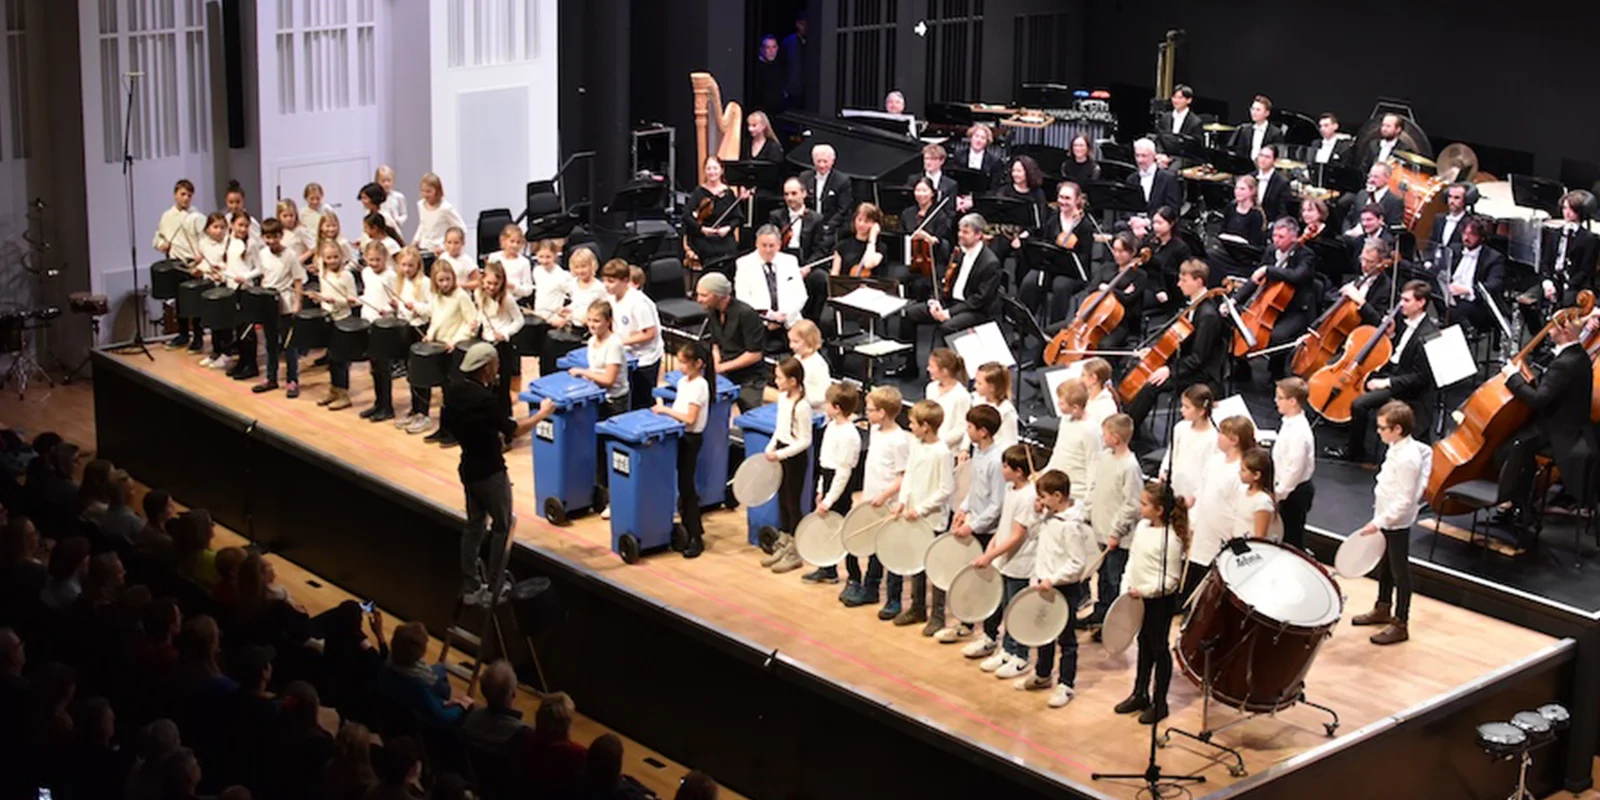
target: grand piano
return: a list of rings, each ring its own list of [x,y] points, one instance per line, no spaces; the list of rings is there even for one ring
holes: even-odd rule
[[[913,175],[920,174],[922,142],[905,134],[886,131],[864,120],[830,119],[791,110],[780,115],[780,120],[803,132],[799,143],[791,146],[786,155],[787,161],[798,171],[811,168],[811,150],[814,144],[830,144],[838,155],[835,169],[851,179],[854,197],[859,201],[870,200],[881,208],[884,204],[885,189],[892,190],[905,185]],[[883,209],[887,213],[898,213],[900,207]]]

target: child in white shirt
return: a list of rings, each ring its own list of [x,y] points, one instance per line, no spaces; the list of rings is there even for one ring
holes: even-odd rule
[[[1088,393],[1088,401],[1086,407],[1086,417],[1098,427],[1106,419],[1118,412],[1116,399],[1109,383],[1112,377],[1111,365],[1103,358],[1096,357],[1085,360],[1081,376]]]
[[[428,172],[421,178],[419,190],[420,196],[417,206],[419,223],[411,241],[425,254],[435,255],[443,251],[445,234],[452,228],[465,229],[466,224],[454,206],[445,199],[441,179],[434,173]],[[392,194],[390,200],[397,196]]]
[[[405,196],[394,188],[396,179],[393,169],[387,165],[380,165],[375,172],[375,182],[385,191],[385,197],[381,204],[382,209],[388,218],[392,220],[397,231],[402,229],[408,220],[407,202]]]
[[[1103,447],[1101,424],[1087,418],[1088,391],[1084,383],[1080,378],[1069,378],[1058,385],[1056,392],[1059,418],[1056,440],[1046,469],[1062,470],[1083,491],[1087,490],[1092,472]]]
[[[284,345],[295,313],[300,310],[306,273],[297,256],[282,243],[285,236],[283,225],[277,218],[262,222],[262,234],[264,246],[256,255],[260,265],[262,287],[277,292],[279,300],[278,315],[274,324],[263,325],[263,335],[266,341],[267,367],[264,380],[252,388],[253,393],[260,394],[277,389],[278,364],[281,354],[286,364],[287,397],[294,400],[299,394],[298,382],[299,352],[291,346],[285,349]]]
[[[1136,676],[1131,695],[1113,708],[1119,714],[1142,712],[1138,721],[1152,726],[1168,715],[1167,697],[1172,671],[1172,659],[1169,647],[1171,621],[1178,607],[1180,574],[1184,556],[1190,537],[1186,509],[1161,483],[1150,483],[1141,490],[1139,504],[1140,519],[1133,531],[1126,566],[1119,583],[1129,596],[1143,602],[1143,619],[1139,633]]]
[[[464,254],[465,236],[465,228],[453,227],[446,231],[443,251],[437,254],[436,269],[441,263],[452,269],[455,274],[456,285],[464,290],[475,291],[479,280],[479,271],[477,265]],[[587,306],[578,309],[572,324],[581,328],[585,326]]]
[[[995,362],[987,362],[979,367],[974,383],[977,397],[975,405],[993,406],[1000,414],[1001,423],[994,442],[1003,449],[1019,441],[1019,424],[1017,411],[1010,398],[1012,381],[1010,370]]]
[[[1038,516],[1035,485],[1030,479],[1032,474],[1026,445],[1018,444],[1008,447],[1002,455],[1001,467],[1006,483],[1004,502],[996,534],[973,564],[979,567],[993,566],[1001,572],[1004,601],[984,623],[985,636],[963,648],[963,656],[974,659],[985,659],[979,664],[982,671],[1013,679],[1025,673],[1029,659],[1028,649],[1007,634],[997,645],[1005,608],[1016,594],[1025,589],[1031,580],[1037,544],[1035,523]]]
[[[485,263],[499,263],[505,271],[510,292],[514,300],[519,301],[532,295],[534,289],[531,263],[524,254],[526,243],[522,230],[514,224],[508,224],[503,227],[499,237],[501,250],[489,256]]]
[[[898,499],[891,511],[902,519],[926,519],[936,532],[947,528],[949,502],[954,490],[954,459],[940,432],[944,426],[944,410],[936,401],[925,399],[915,404],[908,414],[913,441]],[[924,622],[923,635],[931,636],[944,626],[944,590],[932,589],[932,607],[928,606],[928,585],[926,573],[920,572],[912,578],[910,607],[900,611],[901,576],[892,573],[886,581],[888,602],[879,615],[882,619],[887,614],[899,627]]]
[[[685,342],[677,354],[677,364],[682,372],[671,407],[658,397],[653,409],[655,413],[668,416],[684,424],[685,432],[679,439],[676,464],[679,514],[686,534],[682,555],[691,560],[703,552],[703,527],[696,478],[703,437],[711,401],[708,381],[704,374],[707,362],[704,348],[697,342]]]
[[[971,396],[967,388],[968,378],[963,359],[954,350],[947,348],[936,348],[930,353],[927,368],[931,380],[925,390],[925,398],[938,404],[944,413],[942,425],[938,431],[939,437],[949,451],[961,460],[965,460],[965,418],[972,405]]]
[[[822,338],[820,330],[814,322],[802,319],[794,323],[787,333],[788,344],[792,353],[801,363],[805,371],[805,383],[807,396],[814,398],[824,397],[832,383],[830,367],[821,353]]]
[[[1238,535],[1240,511],[1244,498],[1243,484],[1237,479],[1243,453],[1255,447],[1254,426],[1248,417],[1232,416],[1217,423],[1216,449],[1208,458],[1188,515],[1192,532],[1183,584],[1180,606],[1185,606],[1227,540]]]
[[[1107,609],[1120,592],[1120,578],[1127,559],[1128,538],[1138,518],[1140,494],[1144,483],[1137,459],[1129,448],[1133,432],[1132,418],[1125,414],[1115,414],[1101,425],[1105,450],[1097,460],[1087,491],[1087,514],[1100,544],[1109,550],[1100,568],[1096,602],[1090,624],[1103,623]]]
[[[815,514],[825,515],[831,512],[846,516],[853,507],[852,492],[862,484],[861,472],[858,468],[861,454],[861,436],[854,423],[853,415],[860,402],[860,392],[852,386],[843,383],[828,386],[824,394],[823,409],[828,421],[823,434],[818,460]],[[806,582],[834,584],[839,582],[837,564],[819,567],[801,578]]]
[[[878,386],[866,396],[866,414],[870,429],[863,467],[862,500],[874,506],[882,507],[898,495],[909,457],[910,435],[897,422],[903,400],[900,391],[892,386]],[[875,604],[879,599],[879,585],[884,570],[876,555],[870,557],[864,580],[858,560],[853,555],[845,558],[849,581],[838,599],[847,607]],[[898,587],[895,601],[898,608]]]
[[[398,303],[396,272],[389,264],[390,256],[384,241],[373,239],[364,248],[365,266],[362,272],[363,289],[360,296],[360,312],[362,319],[370,323],[375,322],[381,318],[395,316]],[[380,422],[394,419],[392,391],[393,365],[386,358],[369,358],[370,373],[374,389],[374,404],[360,413],[361,417],[372,422]]]
[[[638,361],[633,376],[631,408],[643,408],[652,404],[651,393],[658,380],[660,364],[664,351],[658,313],[655,303],[640,289],[632,285],[629,265],[622,260],[613,259],[607,262],[602,272],[602,279],[617,320],[617,328],[629,356]]]
[[[303,224],[308,230],[315,232],[320,229],[320,223],[324,212],[323,207],[324,191],[322,186],[315,182],[310,182],[304,187],[303,194],[305,205],[300,209],[299,216]]]
[[[1175,494],[1188,505],[1193,506],[1207,467],[1217,449],[1217,432],[1210,419],[1211,411],[1214,403],[1211,389],[1203,383],[1196,383],[1183,391],[1180,403],[1183,422],[1175,426],[1159,473],[1160,479],[1169,480]]]
[[[331,321],[336,322],[351,316],[351,310],[359,304],[354,277],[343,259],[343,251],[335,241],[324,241],[319,245],[318,258],[319,286],[317,290],[305,292],[305,296],[318,303],[329,315]],[[328,362],[330,378],[330,392],[317,404],[332,410],[343,410],[352,405],[349,395],[349,362],[334,357],[330,351]]]
[[[777,426],[765,449],[766,459],[782,465],[782,480],[778,494],[780,525],[780,538],[776,549],[784,555],[770,567],[775,572],[782,573],[798,568],[802,563],[793,545],[793,534],[802,516],[802,498],[812,439],[813,413],[805,394],[804,370],[797,358],[789,357],[780,362],[775,372],[775,382],[780,395],[777,405]]]
[[[1056,641],[1040,647],[1033,675],[1016,678],[1015,689],[1030,691],[1054,687],[1046,705],[1054,709],[1064,706],[1074,698],[1078,648],[1076,625],[1077,608],[1087,599],[1089,592],[1090,567],[1097,556],[1094,531],[1072,499],[1070,479],[1063,472],[1052,470],[1042,474],[1036,485],[1041,511],[1037,534],[1038,544],[1034,562],[1032,590],[1044,593],[1059,592],[1068,612],[1068,623]],[[1058,646],[1060,650],[1059,675],[1053,682],[1051,675]]]

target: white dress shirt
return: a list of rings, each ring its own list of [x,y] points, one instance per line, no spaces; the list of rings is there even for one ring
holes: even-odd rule
[[[803,277],[800,273],[798,260],[791,253],[779,252],[774,255],[772,265],[778,290],[776,300],[771,295],[766,277],[767,266],[758,250],[737,258],[735,269],[734,283],[735,296],[759,312],[777,312],[785,315],[784,327],[791,327],[799,320],[808,297]],[[821,399],[812,397],[813,402]]]
[[[1466,298],[1470,301],[1475,300],[1476,274],[1479,259],[1482,249],[1481,244],[1478,248],[1464,249],[1451,277],[1451,285],[1466,288]]]
[[[983,163],[985,150],[969,149],[967,160],[967,168],[980,171],[983,169]]]
[[[1380,139],[1379,144],[1379,150],[1377,156],[1377,161],[1385,161],[1389,159],[1396,146],[1398,140],[1388,140]]]
[[[815,209],[820,215],[824,194],[824,189],[826,185],[828,176],[831,172],[827,174],[819,172],[815,175],[815,185],[813,189],[813,196],[815,199]]]
[[[1315,466],[1315,448],[1314,435],[1304,412],[1290,416],[1283,416],[1279,431],[1272,448],[1275,481],[1274,492],[1278,500],[1283,500],[1297,487],[1312,478]]]
[[[1326,164],[1331,160],[1335,147],[1339,140],[1337,136],[1321,139],[1315,157],[1315,163]]]
[[[1153,190],[1153,181],[1157,167],[1153,165],[1146,169],[1139,171],[1139,180],[1144,199],[1148,204]]]
[[[1257,204],[1260,205],[1264,204],[1267,191],[1274,171],[1258,172],[1256,177],[1257,181]]]
[[[1001,515],[997,529],[997,536],[1008,536],[1014,525],[1022,525],[1024,532],[1022,540],[1011,553],[995,559],[992,564],[1003,576],[1022,579],[1032,578],[1038,541],[1038,515],[1035,508],[1036,491],[1032,482],[1024,481],[1021,487],[1007,485]]]
[[[1461,214],[1447,214],[1444,223],[1444,227],[1442,232],[1441,243],[1448,244],[1452,237],[1455,229],[1464,217],[1464,212]]]
[[[853,422],[848,419],[837,419],[829,422],[824,431],[818,459],[818,467],[833,470],[832,482],[825,482],[819,471],[817,492],[822,495],[825,503],[831,508],[842,498],[850,481],[851,475],[858,465],[861,451],[861,438]]]
[[[1179,110],[1174,110],[1172,116],[1172,126],[1171,133],[1178,134],[1182,132],[1183,125],[1189,113],[1189,108]]]
[[[1398,342],[1394,348],[1390,360],[1390,364],[1399,364],[1402,354],[1425,314],[1419,314],[1415,319],[1409,318],[1402,318],[1405,327]]]
[[[863,475],[863,496],[869,500],[884,492],[904,473],[909,456],[910,436],[903,428],[896,427],[888,431],[875,427],[870,431]]]
[[[1252,126],[1252,143],[1249,157],[1252,161],[1259,152],[1263,145],[1268,126],[1268,122],[1261,122]]]
[[[804,209],[799,211],[788,210],[789,223],[788,228],[791,233],[790,240],[790,249],[795,250],[800,250],[802,241]]]
[[[1432,455],[1431,447],[1408,436],[1390,445],[1377,477],[1372,524],[1381,530],[1396,530],[1407,529],[1415,522],[1431,471]]]
[[[983,246],[981,243],[971,248],[963,248],[961,264],[957,277],[952,290],[952,298],[957,301],[964,301],[966,297],[966,288],[977,258]]]

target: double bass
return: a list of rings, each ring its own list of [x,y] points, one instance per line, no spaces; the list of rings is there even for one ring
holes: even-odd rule
[[[1338,359],[1315,372],[1308,381],[1308,405],[1329,421],[1337,423],[1348,423],[1352,416],[1352,402],[1364,392],[1368,377],[1388,362],[1393,354],[1393,346],[1388,335],[1393,329],[1400,306],[1396,305],[1387,313],[1378,326],[1360,326],[1351,332]]]
[[[1203,303],[1226,294],[1235,288],[1233,280],[1227,280],[1223,286],[1209,290],[1182,310],[1159,331],[1136,349],[1146,351],[1115,388],[1121,405],[1126,406],[1149,382],[1150,376],[1164,366],[1176,356],[1182,344],[1194,331],[1192,316],[1195,310]]]
[[[1433,445],[1432,467],[1426,492],[1430,505],[1441,515],[1465,513],[1471,510],[1444,497],[1445,491],[1458,484],[1482,477],[1492,471],[1495,451],[1527,423],[1532,411],[1527,405],[1516,399],[1507,385],[1505,373],[1497,372],[1473,392],[1458,410],[1462,421],[1451,434]],[[1531,378],[1525,359],[1558,324],[1567,324],[1590,313],[1594,307],[1594,295],[1586,290],[1579,293],[1576,306],[1558,310],[1552,318],[1513,358],[1526,377]]]
[[[1290,372],[1306,380],[1335,359],[1351,332],[1362,326],[1361,305],[1351,298],[1341,295],[1338,301],[1320,316],[1306,336],[1295,349]],[[1358,292],[1365,292],[1383,271],[1393,266],[1397,261],[1380,261],[1353,283]]]
[[[1044,361],[1054,367],[1082,359],[1084,352],[1097,349],[1101,340],[1121,323],[1125,310],[1118,296],[1138,269],[1152,257],[1151,248],[1140,248],[1137,254],[1104,289],[1093,294],[1084,300],[1070,324],[1055,335],[1045,347]]]

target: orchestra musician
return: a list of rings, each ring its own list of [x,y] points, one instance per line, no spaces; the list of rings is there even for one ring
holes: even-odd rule
[[[1263,256],[1262,264],[1251,274],[1250,282],[1239,288],[1235,296],[1242,309],[1258,290],[1265,287],[1268,281],[1287,282],[1294,290],[1293,298],[1274,323],[1267,347],[1277,347],[1294,340],[1306,331],[1312,319],[1316,257],[1311,251],[1298,243],[1300,226],[1292,217],[1281,217],[1272,224],[1271,246]],[[1275,380],[1284,376],[1289,353],[1286,348],[1270,356],[1271,374]]]
[[[1393,250],[1389,243],[1381,239],[1372,239],[1363,244],[1359,258],[1360,272],[1356,278],[1340,287],[1339,295],[1353,301],[1359,310],[1363,324],[1376,326],[1391,307],[1392,278],[1389,271]]]
[[[1357,256],[1357,266],[1359,266],[1359,256],[1363,248],[1370,242],[1380,242],[1393,249],[1396,245],[1394,234],[1382,222],[1382,208],[1376,204],[1370,204],[1360,210],[1354,236],[1347,236],[1347,244]]]
[[[869,277],[885,260],[878,241],[882,228],[882,213],[877,206],[869,202],[862,202],[856,209],[852,218],[851,235],[840,237],[834,246],[834,255],[829,273],[836,276]]]
[[[1194,329],[1180,345],[1177,355],[1150,375],[1148,382],[1131,400],[1126,411],[1133,419],[1136,431],[1141,430],[1144,419],[1155,408],[1159,394],[1170,391],[1180,395],[1193,384],[1204,384],[1210,388],[1214,396],[1220,394],[1229,328],[1225,324],[1219,307],[1220,299],[1206,299],[1194,308],[1189,319]],[[1186,306],[1207,293],[1209,267],[1200,259],[1189,259],[1180,264],[1177,285]],[[1135,358],[1142,358],[1145,353],[1141,350]]]
[[[1064,178],[1081,186],[1087,182],[1101,180],[1101,168],[1094,158],[1091,141],[1088,135],[1082,133],[1073,136],[1069,146],[1069,157],[1062,162],[1061,173]]]
[[[1369,169],[1375,164],[1388,162],[1399,143],[1399,138],[1405,129],[1405,119],[1399,115],[1394,113],[1386,113],[1380,125],[1380,138],[1369,143],[1361,164],[1362,169]]]
[[[806,204],[806,191],[804,185],[798,178],[790,177],[783,184],[783,206],[770,212],[767,223],[778,228],[781,242],[786,236],[787,244],[780,249],[792,256],[801,264],[807,295],[803,316],[814,321],[820,319],[827,296],[828,286],[826,268],[804,266],[826,255],[827,251],[819,234],[821,227],[819,215]]]
[[[1329,213],[1327,204],[1319,198],[1309,197],[1303,199],[1300,204],[1300,220],[1303,231],[1308,230],[1315,226],[1317,232],[1310,238],[1310,242],[1322,239],[1324,235],[1329,233]]]
[[[1082,190],[1076,182],[1064,181],[1057,185],[1057,210],[1046,218],[1041,234],[1046,242],[1064,247],[1071,243],[1070,253],[1075,257],[1085,276],[1089,275],[1094,243],[1092,227],[1085,218],[1082,207]],[[1048,278],[1039,270],[1030,270],[1023,278],[1019,290],[1021,300],[1037,316],[1049,323],[1065,318],[1070,311],[1070,302],[1086,284],[1073,270]]]
[[[1314,163],[1347,165],[1350,161],[1353,147],[1352,140],[1347,136],[1340,135],[1340,124],[1337,116],[1330,112],[1324,112],[1318,119],[1319,138],[1313,159]]]
[[[733,233],[742,221],[742,209],[736,207],[740,203],[736,190],[723,182],[723,170],[720,160],[713,156],[707,158],[705,165],[705,182],[688,195],[686,206],[689,212],[685,216],[685,244],[699,259],[701,264],[708,265],[720,259],[734,255],[739,247]],[[697,212],[707,200],[709,211],[703,214]]]
[[[1352,223],[1347,230],[1347,235],[1357,239],[1359,223],[1351,217],[1370,205],[1376,205],[1380,207],[1383,224],[1388,227],[1400,226],[1403,222],[1404,210],[1404,201],[1400,196],[1389,190],[1391,167],[1387,162],[1381,161],[1367,167],[1367,185],[1359,192],[1355,194],[1348,208],[1347,219],[1351,219]]]
[[[885,96],[884,107],[885,112],[893,114],[906,114],[906,101],[902,92],[898,90],[892,90]]]
[[[1161,207],[1151,217],[1151,235],[1147,242],[1153,252],[1150,264],[1146,267],[1149,277],[1149,286],[1154,306],[1164,314],[1170,314],[1179,310],[1186,295],[1180,284],[1180,267],[1191,258],[1190,249],[1184,240],[1178,236],[1179,215],[1172,207]]]
[[[1405,284],[1399,296],[1400,310],[1391,335],[1397,336],[1390,360],[1367,380],[1364,393],[1352,403],[1346,443],[1341,447],[1330,448],[1324,452],[1327,457],[1361,463],[1367,462],[1366,440],[1372,414],[1391,400],[1403,401],[1411,408],[1417,422],[1413,432],[1419,440],[1427,440],[1432,430],[1434,379],[1425,355],[1424,344],[1439,335],[1439,330],[1427,314],[1427,306],[1432,293],[1428,283],[1413,279]]]
[[[1253,175],[1241,175],[1235,179],[1233,192],[1235,204],[1224,208],[1222,222],[1219,234],[1239,238],[1252,247],[1259,248],[1264,246],[1267,238],[1266,219],[1257,205],[1258,185]],[[1216,247],[1211,254],[1211,260],[1221,267],[1224,275],[1237,276],[1245,274],[1251,267],[1247,262],[1243,263],[1224,247]]]
[[[1595,272],[1597,251],[1600,243],[1586,225],[1595,201],[1591,193],[1584,190],[1573,190],[1561,197],[1562,224],[1555,234],[1555,243],[1545,245],[1540,271],[1541,281],[1523,295],[1524,302],[1541,297],[1547,302],[1553,303],[1559,300],[1562,306],[1574,305],[1579,291],[1596,288]],[[1536,329],[1543,324],[1533,324],[1532,328]]]
[[[927,299],[932,293],[931,281],[942,280],[942,271],[949,261],[953,245],[954,219],[953,202],[947,204],[940,210],[932,182],[925,177],[917,180],[913,188],[914,205],[903,210],[898,217],[899,232],[915,238],[929,241],[932,245],[934,274],[927,278],[917,275],[910,275],[908,296],[921,300]]]
[[[807,191],[808,203],[822,218],[824,241],[829,247],[847,220],[855,205],[851,180],[835,170],[837,155],[833,147],[827,144],[818,144],[812,147],[812,169],[801,171],[799,178]]]
[[[750,159],[775,163],[784,163],[784,150],[780,139],[772,129],[768,115],[762,111],[754,111],[747,117],[747,131],[750,139],[745,146]]]
[[[1177,176],[1159,167],[1156,162],[1156,146],[1150,138],[1141,138],[1134,142],[1133,147],[1137,173],[1127,176],[1126,183],[1140,188],[1147,203],[1147,213],[1152,213],[1165,205],[1181,211],[1183,207],[1183,188]]]
[[[901,320],[899,340],[912,345],[905,364],[894,376],[902,378],[916,378],[921,371],[921,364],[915,357],[918,329],[925,324],[937,325],[933,347],[940,347],[947,336],[997,318],[1000,312],[1001,262],[985,243],[982,235],[988,224],[981,215],[969,213],[960,218],[957,229],[957,249],[946,269],[954,265],[955,271],[949,293],[943,299],[907,305]],[[940,286],[935,294],[945,294]]]
[[[1428,240],[1429,244],[1438,247],[1447,247],[1458,253],[1462,246],[1462,224],[1466,217],[1466,200],[1468,185],[1464,183],[1455,183],[1446,188],[1447,207],[1446,211],[1435,215],[1433,224]]]
[[[1267,96],[1257,94],[1250,105],[1250,121],[1242,125],[1234,131],[1229,149],[1236,154],[1252,161],[1262,147],[1269,144],[1282,144],[1285,140],[1285,133],[1281,126],[1275,125],[1269,121],[1273,102]]]
[[[1597,451],[1596,430],[1590,419],[1593,385],[1593,365],[1582,344],[1585,323],[1581,318],[1553,326],[1550,332],[1554,355],[1545,370],[1530,380],[1523,375],[1519,363],[1514,360],[1503,366],[1507,388],[1532,411],[1532,436],[1515,436],[1506,457],[1521,465],[1516,474],[1528,476],[1528,489],[1532,488],[1536,455],[1547,454],[1554,460],[1563,477],[1568,493],[1581,501],[1588,501],[1580,487],[1593,485],[1593,468],[1587,466]]]
[[[940,144],[928,144],[923,147],[922,153],[923,173],[912,178],[912,184],[925,179],[935,188],[935,204],[957,194],[958,186],[954,179],[943,173],[943,169],[948,154]]]
[[[1276,219],[1291,212],[1289,206],[1291,195],[1288,178],[1275,170],[1278,154],[1278,145],[1267,144],[1260,147],[1254,160],[1258,169],[1256,176],[1257,186],[1257,202],[1265,218]]]
[[[794,256],[780,252],[781,231],[772,225],[764,225],[757,231],[755,250],[738,258],[735,264],[734,296],[749,306],[760,316],[765,325],[768,343],[767,352],[787,349],[787,329],[799,321],[808,299],[806,286]]]
[[[1094,288],[1095,292],[1104,291],[1114,284],[1119,284],[1119,290],[1113,295],[1125,310],[1120,324],[1100,340],[1100,348],[1106,350],[1118,349],[1137,337],[1141,327],[1143,310],[1150,275],[1135,260],[1139,246],[1138,240],[1131,231],[1121,231],[1113,236],[1110,247],[1115,272]],[[1046,328],[1046,333],[1053,334],[1068,327],[1075,319],[1075,314]]]
[[[1171,110],[1161,112],[1157,117],[1156,126],[1156,139],[1163,153],[1174,154],[1179,148],[1180,141],[1179,136],[1199,138],[1202,133],[1202,123],[1197,114],[1190,112],[1194,92],[1190,86],[1180,83],[1174,87],[1170,100]]]
[[[1481,217],[1469,216],[1461,227],[1459,254],[1446,287],[1455,300],[1450,314],[1453,320],[1464,320],[1476,331],[1488,331],[1496,324],[1488,304],[1497,300],[1503,288],[1506,268],[1506,258],[1488,245],[1489,223]]]
[[[966,142],[957,146],[952,155],[957,165],[981,172],[988,177],[990,186],[999,185],[998,176],[1002,167],[1002,158],[990,148],[994,138],[992,129],[985,123],[975,123],[968,129]]]

